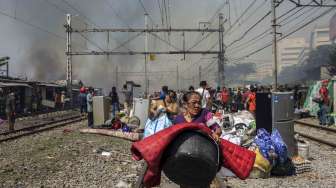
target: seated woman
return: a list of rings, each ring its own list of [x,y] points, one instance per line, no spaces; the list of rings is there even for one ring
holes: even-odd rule
[[[147,120],[145,124],[144,131],[144,137],[147,137],[154,134],[159,131],[171,126],[172,124],[172,120],[178,113],[178,106],[176,102],[176,96],[175,92],[171,91],[168,91],[167,95],[165,95],[165,99],[163,100],[152,100],[151,103],[149,118]],[[137,130],[138,133],[141,130]]]
[[[213,132],[213,135],[214,139],[218,141],[222,132],[220,126],[216,123],[211,123],[212,115],[212,113],[206,109],[202,109],[201,106],[201,96],[198,92],[192,91],[186,93],[183,97],[183,99],[186,111],[183,113],[179,115],[174,119],[173,124],[186,123],[192,123],[190,122],[197,123],[202,123],[210,127],[210,128]]]

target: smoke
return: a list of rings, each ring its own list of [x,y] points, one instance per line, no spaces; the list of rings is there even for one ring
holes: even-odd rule
[[[295,65],[287,67],[284,68],[279,75],[279,79],[280,83],[286,84],[287,83],[298,83],[311,80],[319,80],[320,78],[320,67],[323,66],[327,66],[329,71],[329,74],[333,75],[336,73],[335,70],[335,66],[336,68],[335,61],[331,58],[336,55],[335,47],[336,47],[335,45],[324,45],[318,47],[315,50],[311,51],[307,60],[300,64]]]
[[[11,24],[3,28],[1,33],[5,33],[6,37],[2,36],[2,43],[7,43],[11,46],[9,55],[12,61],[11,72],[17,74],[26,75],[30,78],[43,81],[49,81],[66,78],[65,73],[65,40],[10,18],[6,18]],[[144,87],[144,56],[138,55],[134,56],[73,56],[73,79],[82,80],[84,84],[109,90],[112,86],[116,86],[120,89],[125,81],[132,80]],[[53,1],[47,0],[74,15],[73,20],[74,27],[82,28],[86,27],[87,17],[98,26],[115,28],[122,27],[144,27],[144,10],[137,1],[131,0],[114,1],[108,0],[92,1],[88,0],[66,0],[79,10],[81,14],[75,11],[61,1]],[[22,0],[12,1],[0,1],[2,7],[9,7],[7,13],[34,25],[59,35],[65,38],[65,30],[63,26],[65,22],[65,13],[58,10],[44,0]],[[180,55],[162,56],[158,55],[154,61],[148,63],[148,72],[167,71],[161,73],[149,74],[150,90],[157,90],[163,85],[167,85],[171,88],[176,88],[177,83],[175,71],[177,63],[181,72],[181,78],[189,78],[198,73],[192,69],[199,66],[194,64],[200,56],[187,55],[187,61],[179,61],[184,56]],[[198,28],[199,21],[207,21],[222,2],[218,1],[210,1],[191,0],[186,1],[171,1],[170,7],[171,23],[172,27],[181,28]],[[135,33],[110,33],[109,38],[107,33],[84,34],[88,38],[104,50],[112,50],[131,37]],[[161,14],[156,1],[142,1],[151,16],[149,20],[150,27],[167,27],[161,25]],[[77,34],[73,34],[73,51],[90,51],[94,50],[101,51],[97,46],[86,41]],[[177,50],[151,35],[149,39],[149,49],[155,51]],[[128,51],[127,48],[136,51],[144,51],[144,34],[136,39],[115,51]],[[159,36],[182,50],[183,42],[182,33],[170,33],[170,37],[160,32]],[[218,35],[214,34],[191,50],[208,50],[217,39]],[[185,39],[186,49],[190,47],[197,41],[207,34],[185,33]],[[110,2],[114,10],[107,6],[106,1]],[[217,18],[213,26],[217,27]],[[116,73],[116,67],[118,67],[118,79]],[[188,7],[188,13],[185,12],[185,7]],[[190,85],[188,82],[183,85]],[[181,86],[183,81],[179,81]]]
[[[30,48],[27,48],[25,58],[21,65],[22,71],[29,73],[30,79],[44,81],[50,81],[64,79],[65,77],[65,65],[63,56],[56,50],[52,47],[54,43],[51,41],[46,41],[41,43],[37,41],[32,41]]]
[[[256,65],[253,63],[245,63],[241,64],[229,65],[225,66],[225,77],[233,83],[235,83],[238,81],[245,80],[246,75],[257,72],[256,71]]]

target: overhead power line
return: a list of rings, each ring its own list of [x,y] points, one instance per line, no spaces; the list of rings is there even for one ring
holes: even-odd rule
[[[117,17],[120,21],[124,23],[129,29],[130,27],[130,26],[119,14],[113,7],[112,3],[108,0],[106,0],[106,1],[108,5],[112,11]]]
[[[82,13],[82,12],[71,4],[66,0],[62,0],[62,2],[63,2],[72,9],[74,10],[85,19],[92,25],[97,28],[101,28],[98,25],[93,22],[93,21],[83,14]],[[111,38],[115,41],[116,41],[116,42],[119,46],[120,42],[119,41],[112,37]],[[95,45],[91,40],[91,43],[88,39],[88,41],[95,46],[100,49],[102,49],[99,45],[99,47]],[[131,51],[130,49],[125,46],[121,46],[130,51]],[[82,37],[84,36],[82,35],[81,35]],[[85,37],[87,39],[89,38]]]
[[[142,1],[143,0],[138,0],[138,1],[143,9],[146,15],[147,14],[149,16],[150,20],[152,23],[152,24],[156,24],[155,23],[152,17],[148,12],[145,7]]]
[[[235,28],[236,23],[237,25],[241,19],[253,6],[256,2],[256,0],[253,0],[243,12],[236,20],[225,32],[224,34],[229,32],[234,26]]]
[[[271,28],[267,29],[265,31],[250,39],[246,42],[234,47],[229,49],[230,50],[238,49],[243,47],[245,48],[250,46],[254,44],[252,43],[255,41],[259,41],[267,37],[268,36],[268,32],[271,32]],[[306,7],[301,7],[299,10],[294,12],[293,14],[289,15],[285,18],[280,21],[279,24],[281,24],[282,27],[296,20],[302,16],[303,15],[311,11],[315,7],[311,7],[310,10],[306,11],[303,13],[297,16],[293,16],[296,14],[305,8]],[[295,9],[297,7],[295,7],[278,17],[278,19],[283,17],[285,16]],[[285,21],[289,19],[289,18],[295,18],[290,20],[286,22]],[[284,21],[285,23],[283,23]]]
[[[64,12],[62,13],[67,14],[67,11],[66,11],[55,4],[50,2],[49,0],[45,0],[45,2],[49,4],[61,12]],[[96,43],[92,41],[82,34],[80,34],[81,36],[82,37],[94,46],[99,49],[103,51],[104,51],[103,48],[102,48]],[[65,0],[61,0],[65,3],[71,8],[77,12],[78,13],[80,13],[80,11],[74,7]],[[88,19],[85,15],[81,15],[86,19]],[[95,23],[90,23],[93,24]]]
[[[226,1],[219,6],[219,7],[211,17],[208,21],[209,22],[209,26],[210,28],[212,24],[219,13],[228,3],[228,0],[226,0]],[[210,34],[208,34],[204,37],[200,39],[198,39],[202,36],[201,35],[200,33],[196,38],[196,40],[195,40],[193,45],[189,48],[189,50],[194,48],[195,47],[204,40],[209,37]]]
[[[25,20],[18,17],[13,16],[4,12],[0,11],[0,14],[4,16],[8,17],[24,24],[32,27],[39,30],[54,36],[55,37],[60,38],[66,40],[66,38],[56,33],[50,31],[42,27],[31,23]]]
[[[287,34],[282,36],[282,37],[277,40],[278,41],[282,40],[295,33],[299,31],[315,21],[319,19],[329,13],[334,9],[336,8],[334,7],[331,8],[324,12],[320,14],[306,23],[294,30]],[[272,42],[268,44],[263,47],[256,50],[246,55],[239,58],[236,59],[245,59],[245,58],[253,55],[263,50],[272,45]]]
[[[229,47],[236,43],[237,42],[241,41],[245,36],[259,24],[268,16],[272,13],[270,12],[269,12],[266,14],[261,18],[253,25],[242,34],[244,35],[242,35],[237,39],[232,42],[228,45],[226,46]]]
[[[267,4],[264,2],[262,2],[258,7],[251,12],[251,14],[247,15],[246,18],[247,19],[245,19],[240,22],[239,26],[244,25],[244,23],[245,23],[252,18],[254,18],[254,17],[253,15],[259,12],[259,8],[260,9]],[[231,35],[232,32],[233,34],[235,30],[234,30],[230,32],[227,32],[226,30],[225,34],[227,35]]]

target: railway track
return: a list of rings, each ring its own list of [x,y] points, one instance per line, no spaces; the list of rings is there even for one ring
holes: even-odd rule
[[[302,121],[300,120],[296,120],[295,123],[295,133],[297,133],[301,136],[320,143],[334,147],[336,147],[336,129],[334,128],[326,127],[317,125],[307,122]]]
[[[56,128],[68,125],[69,124],[79,122],[87,118],[81,115],[73,115],[75,116],[66,117],[66,118],[53,121],[49,122],[45,122],[37,125],[35,125],[28,127],[22,128],[14,131],[2,133],[0,135],[0,143],[8,141],[13,140],[26,136],[38,133]]]

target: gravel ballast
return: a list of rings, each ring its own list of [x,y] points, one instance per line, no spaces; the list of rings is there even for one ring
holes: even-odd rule
[[[0,143],[0,187],[109,187],[132,187],[137,178],[137,173],[141,167],[141,163],[132,160],[130,154],[131,142],[111,137],[91,134],[80,134],[78,130],[86,127],[86,120],[69,126],[38,134],[21,138],[10,142]],[[313,171],[295,176],[289,177],[272,177],[268,179],[250,179],[243,181],[236,178],[228,178],[222,180],[224,187],[331,187],[335,187],[336,183],[336,149],[324,145],[320,145],[311,141],[310,154],[312,158],[312,163]],[[163,177],[161,187],[179,187],[169,182]],[[111,156],[102,156],[100,152],[102,148],[107,151],[112,151]]]

